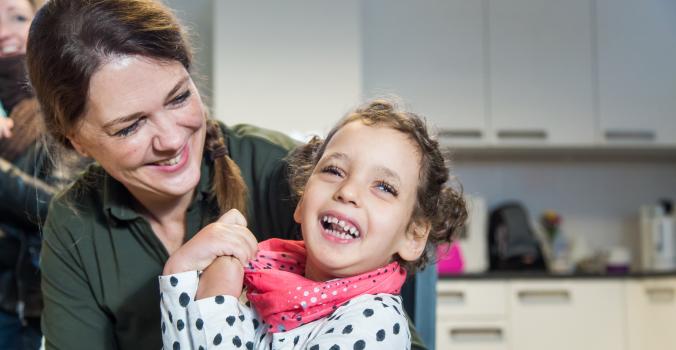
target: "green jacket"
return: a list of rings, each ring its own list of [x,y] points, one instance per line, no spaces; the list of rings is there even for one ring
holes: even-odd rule
[[[43,297],[45,305],[42,322],[47,349],[161,349],[159,294],[158,278],[169,255],[149,224],[133,207],[130,194],[122,184],[112,178],[98,166],[93,166],[73,186],[53,200],[45,225],[41,260]],[[260,241],[275,236],[280,238],[299,239],[297,226],[293,220],[294,201],[291,196],[287,180],[287,163],[283,160],[289,149],[279,145],[279,140],[288,139],[276,133],[272,133],[247,127],[224,128],[231,157],[239,166],[249,191],[247,212],[249,227]],[[212,164],[205,158],[201,165],[202,175],[186,217],[186,240],[217,218],[217,206],[211,190]],[[288,234],[279,237],[280,231]]]

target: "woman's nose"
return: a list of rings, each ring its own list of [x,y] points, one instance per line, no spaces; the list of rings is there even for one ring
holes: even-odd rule
[[[170,116],[161,115],[156,119],[163,119],[156,123],[156,132],[153,138],[153,148],[158,151],[175,151],[181,148],[184,143],[184,133],[181,127],[172,121]]]

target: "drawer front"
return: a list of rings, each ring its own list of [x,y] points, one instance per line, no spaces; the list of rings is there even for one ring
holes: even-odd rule
[[[458,320],[454,321],[445,321],[437,323],[436,336],[436,349],[441,350],[505,350],[509,349],[508,342],[508,331],[505,321],[469,321]]]
[[[440,321],[448,319],[473,317],[478,318],[502,318],[506,317],[508,291],[507,282],[501,281],[452,281],[446,280],[440,281],[437,285],[437,316]]]

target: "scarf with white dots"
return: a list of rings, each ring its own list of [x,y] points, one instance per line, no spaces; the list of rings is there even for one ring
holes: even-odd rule
[[[355,276],[324,281],[314,281],[304,277],[306,255],[304,242],[278,239],[271,239],[260,243],[257,256],[249,262],[249,266],[245,269],[244,282],[247,288],[247,298],[272,332],[280,332],[287,331],[326,316],[348,301],[360,295],[381,293],[398,294],[406,278],[406,272],[395,261],[378,269]]]

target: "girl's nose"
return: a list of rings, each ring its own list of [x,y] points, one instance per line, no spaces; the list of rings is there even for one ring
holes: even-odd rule
[[[349,204],[358,207],[361,205],[359,198],[359,193],[358,186],[352,181],[348,178],[337,190],[334,195],[334,200],[338,201],[342,203]]]

